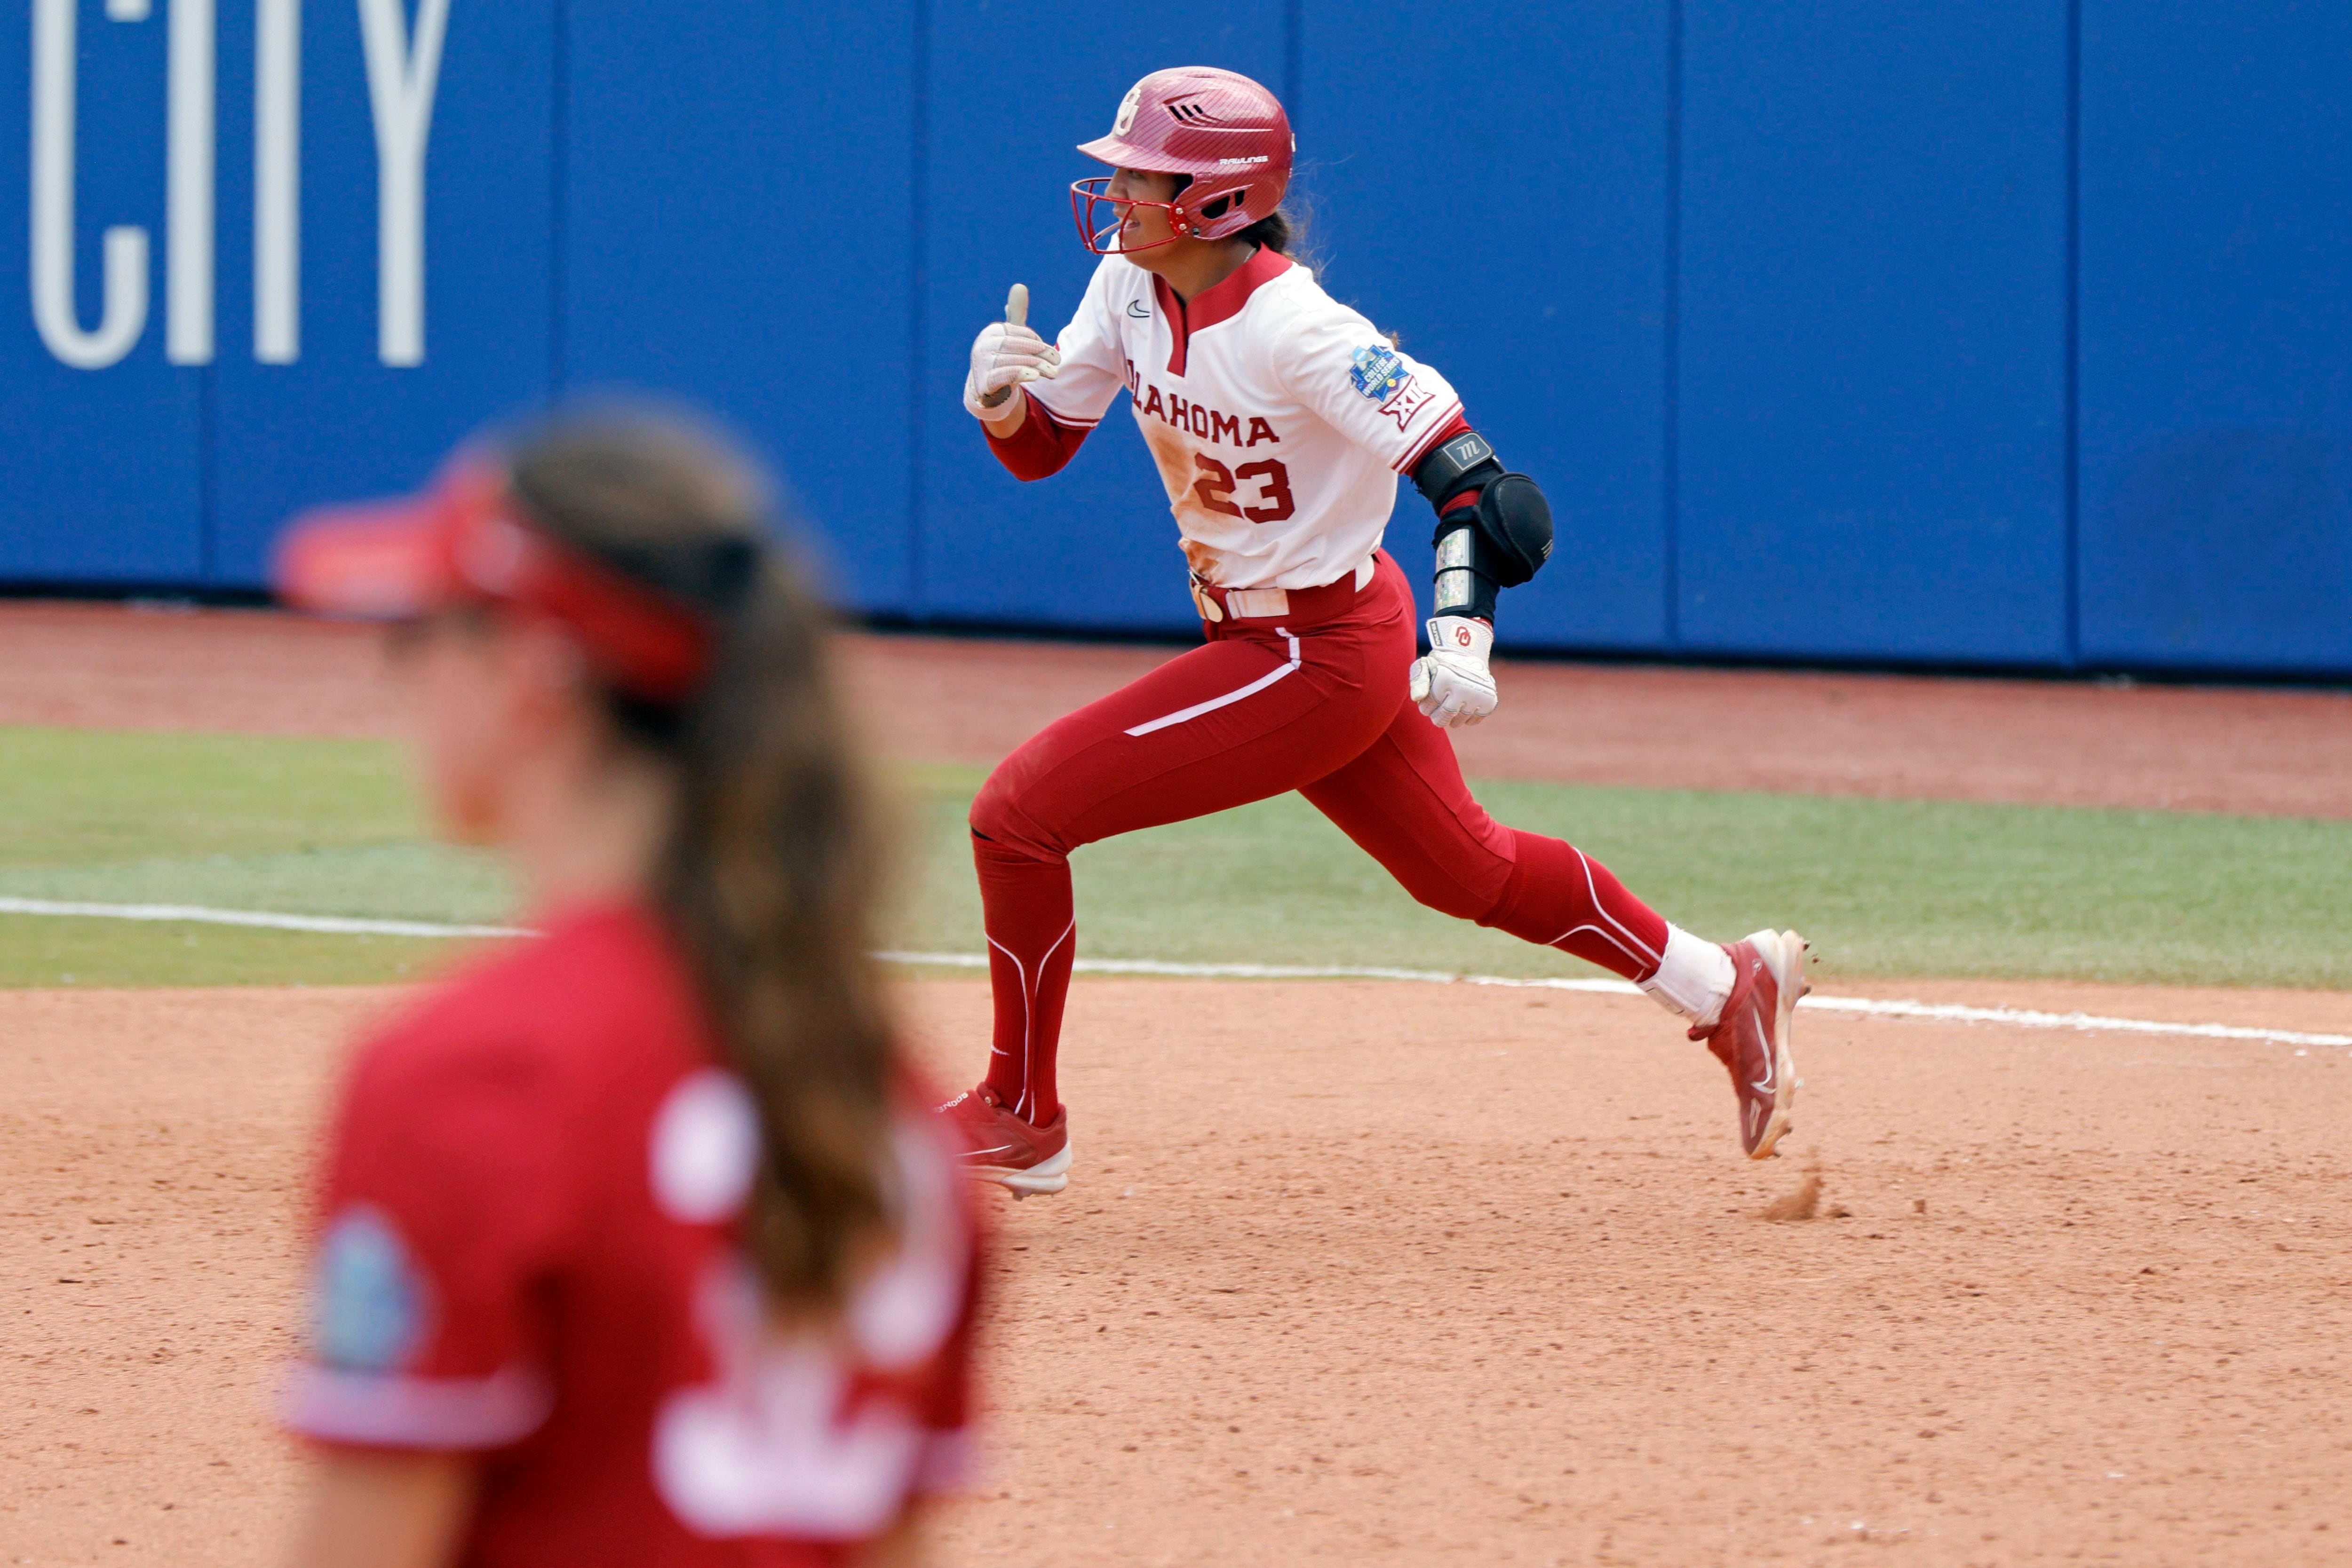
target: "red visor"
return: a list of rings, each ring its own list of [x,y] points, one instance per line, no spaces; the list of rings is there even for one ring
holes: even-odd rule
[[[499,606],[544,616],[570,631],[598,674],[621,691],[648,700],[675,703],[693,695],[709,669],[714,635],[709,619],[692,605],[605,566],[533,525],[511,501],[503,473],[480,460],[460,460],[425,495],[391,501],[315,510],[298,517],[279,543],[272,578],[280,596],[295,608],[323,614],[373,620],[410,619],[467,604]]]

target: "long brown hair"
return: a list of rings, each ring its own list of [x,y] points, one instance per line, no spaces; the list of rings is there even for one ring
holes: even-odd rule
[[[1239,237],[1280,254],[1288,254],[1296,242],[1297,226],[1288,209],[1279,207],[1274,212],[1240,231]]]
[[[654,892],[656,908],[695,979],[721,1046],[758,1106],[763,1152],[744,1223],[743,1240],[774,1301],[820,1307],[839,1302],[859,1261],[893,1223],[884,1176],[898,1069],[897,1039],[869,942],[879,863],[875,806],[846,731],[827,656],[827,620],[793,559],[774,542],[766,490],[750,465],[711,436],[653,415],[606,413],[562,420],[528,435],[509,451],[514,497],[548,531],[609,566],[698,608],[719,630],[716,665],[700,691],[680,706],[666,708],[610,692],[604,699],[624,740],[670,758],[678,779],[677,807]]]

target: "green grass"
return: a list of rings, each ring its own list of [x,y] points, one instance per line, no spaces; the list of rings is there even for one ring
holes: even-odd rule
[[[1794,925],[1815,939],[1829,976],[2009,976],[2352,988],[2352,823],[2049,808],[1493,783],[1477,792],[1504,821],[1579,842],[1680,924],[1721,937],[1769,923]],[[514,891],[492,861],[425,842],[397,748],[374,742],[0,729],[0,894],[97,902],[167,903],[483,923],[514,917]],[[1590,974],[1572,959],[1421,910],[1305,803],[1293,797],[1083,850],[1076,858],[1082,956],[1395,966],[1519,975]],[[192,925],[0,916],[0,985],[350,983],[425,972],[452,950],[429,941],[256,932]],[[900,949],[973,953],[982,942],[961,814],[982,775],[969,768],[902,767],[892,773],[905,830],[902,874],[886,938]]]
[[[433,975],[470,945],[445,940],[316,935],[210,925],[0,915],[0,988],[180,987],[376,984]]]
[[[417,839],[424,831],[398,747],[388,742],[299,737],[99,732],[35,728],[0,728],[0,867],[116,862],[148,856],[190,856],[312,849]]]
[[[170,904],[478,923],[509,917],[515,902],[509,882],[491,858],[428,842],[400,747],[392,743],[345,739],[0,728],[0,894],[68,901]],[[0,915],[0,987],[373,983],[429,972],[458,950],[450,941],[299,934],[199,925]]]
[[[1799,928],[1814,940],[1826,977],[1978,976],[2352,988],[2352,823],[2200,814],[1486,782],[1475,792],[1501,821],[1575,841],[1678,925],[1723,939],[1770,924]],[[1591,974],[1574,959],[1420,909],[1306,802],[1294,796],[1084,849],[1075,856],[1082,956],[1399,966],[1521,976]],[[961,814],[980,777],[967,769],[917,768],[901,775],[923,837],[917,890],[893,936],[907,949],[973,951],[982,939]]]

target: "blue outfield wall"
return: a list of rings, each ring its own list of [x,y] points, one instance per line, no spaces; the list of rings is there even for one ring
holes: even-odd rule
[[[1308,69],[1292,99],[1323,282],[1445,373],[1507,462],[1540,478],[1555,506],[1559,563],[1507,596],[1504,634],[1517,644],[1642,650],[1666,643],[1667,530],[1664,513],[1669,12],[1653,0],[1592,0],[1570,8],[1472,0],[1443,7],[1385,7],[1307,0],[1302,41]],[[1426,601],[1433,518],[1407,486],[1387,540]]]
[[[72,200],[80,319],[93,339],[111,337],[99,309],[102,235],[139,226],[148,256],[114,302],[120,323],[141,330],[137,345],[101,371],[69,365],[47,344],[32,308],[33,262],[26,243],[0,247],[0,286],[11,306],[0,313],[0,571],[11,577],[96,583],[135,581],[201,582],[207,577],[207,375],[165,362],[163,291],[146,285],[163,251],[166,37],[163,26],[109,23],[100,5],[80,6]],[[0,5],[0,120],[28,139],[32,8]],[[21,140],[0,162],[0,210],[25,220],[10,232],[39,241],[31,219],[30,148]],[[100,344],[68,350],[84,359],[113,351]]]
[[[2060,663],[2065,658],[2066,7],[2063,0],[1934,6],[1871,0],[1690,0],[1685,15],[1677,413],[1679,457],[1673,625],[1684,647],[1724,653]]]
[[[2168,0],[2084,0],[2082,100],[2081,623],[2083,656],[2096,663],[2341,672],[2352,668],[2352,6],[2315,0],[2233,0],[2218,23],[2210,8]]]
[[[233,110],[254,101],[254,11],[250,2],[221,6],[217,357],[211,366],[206,580],[233,587],[260,582],[281,520],[306,503],[411,486],[489,413],[545,400],[552,364],[554,201],[549,172],[555,142],[554,30],[530,8],[457,2],[450,7],[426,143],[421,363],[388,366],[380,340],[377,136],[357,5],[302,6],[299,356],[290,363],[260,363],[254,350],[254,117]]]
[[[992,462],[958,402],[966,344],[1018,279],[1050,330],[1086,283],[1064,189],[1128,83],[1152,66],[1197,59],[1249,71],[1283,93],[1298,130],[1310,256],[1328,287],[1448,373],[1508,460],[1543,481],[1561,518],[1554,565],[1504,602],[1508,645],[1708,657],[2352,674],[2352,10],[2306,0],[2011,0],[1969,7],[1864,0],[1591,0],[1573,7],[1468,0],[1438,13],[1304,0],[1180,1],[1120,15],[1069,1],[650,6],[603,0],[29,0],[0,9],[0,119],[27,139],[0,162],[0,206],[26,217],[1,257],[0,582],[226,591],[257,586],[277,526],[306,502],[415,484],[464,432],[577,392],[656,391],[713,409],[786,471],[850,606],[908,621],[1181,632],[1193,626],[1162,493],[1139,442],[1115,417],[1056,480],[1022,486]],[[1423,577],[1429,519],[1405,489],[1389,544]]]
[[[562,168],[559,384],[576,392],[652,387],[694,397],[758,440],[789,474],[805,511],[827,524],[831,575],[845,599],[863,612],[902,612],[914,602],[911,392],[916,384],[912,184],[919,168],[908,137],[918,93],[909,62],[917,34],[912,0],[868,0],[856,6],[646,5],[640,0],[568,0]]]

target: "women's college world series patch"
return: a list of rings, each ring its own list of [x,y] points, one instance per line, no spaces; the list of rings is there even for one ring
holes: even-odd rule
[[[1385,343],[1358,349],[1353,354],[1349,375],[1352,383],[1360,395],[1376,403],[1384,402],[1412,378],[1395,350]]]
[[[1392,418],[1401,432],[1408,429],[1416,416],[1432,401],[1433,393],[1419,386],[1394,349],[1382,343],[1355,350],[1349,373],[1351,382],[1361,395],[1380,404],[1381,413]]]

